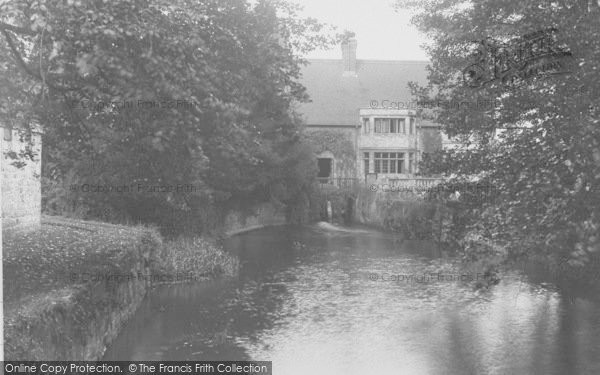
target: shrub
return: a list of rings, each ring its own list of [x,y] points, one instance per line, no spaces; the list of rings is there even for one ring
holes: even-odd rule
[[[165,243],[164,266],[163,271],[186,275],[193,278],[202,277],[212,277],[224,275],[231,276],[235,275],[239,268],[239,262],[237,258],[230,255],[224,251],[221,247],[216,245],[215,241],[197,237],[191,238],[182,237]]]
[[[390,203],[389,207],[385,211],[383,218],[384,229],[402,233],[409,239],[434,239],[437,234],[434,229],[434,225],[437,218],[438,207],[434,204],[426,202],[395,201]]]

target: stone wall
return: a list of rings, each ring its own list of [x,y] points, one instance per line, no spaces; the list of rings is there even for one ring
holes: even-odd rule
[[[20,128],[0,128],[0,166],[2,197],[2,230],[31,229],[39,227],[41,214],[41,135],[38,130],[28,133]],[[21,155],[30,149],[33,160]]]
[[[384,228],[387,223],[387,219],[391,215],[389,211],[393,206],[397,208],[400,207],[400,214],[404,213],[401,207],[419,203],[418,199],[410,194],[404,194],[403,198],[391,196],[400,194],[398,192],[390,193],[380,190],[374,191],[365,188],[360,190],[357,195],[354,220],[359,223],[378,226]]]
[[[52,294],[40,297],[35,306],[28,303],[26,313],[21,315],[6,327],[7,340],[5,353],[7,360],[85,360],[89,361],[100,360],[107,346],[116,338],[124,324],[135,312],[149,289],[149,284],[137,276],[140,271],[150,279],[149,275],[141,263],[137,263],[131,271],[136,276],[132,281],[119,284],[115,287],[105,284],[98,284],[94,287],[84,286],[72,289],[62,289]]]
[[[123,237],[128,239],[114,258],[120,260],[116,265],[98,267],[96,272],[91,267],[82,272],[97,275],[119,276],[93,282],[79,283],[37,294],[20,298],[17,303],[13,302],[4,312],[5,352],[6,359],[15,361],[24,360],[83,360],[92,361],[101,359],[106,347],[116,338],[125,322],[134,314],[151,286],[151,268],[162,252],[162,241],[157,231],[151,229],[119,226],[109,224],[50,217],[45,219],[42,226],[57,226],[65,233],[76,230],[90,230],[90,236],[94,236],[94,232],[103,232],[107,242],[111,239]],[[14,234],[30,236],[30,232],[24,233],[19,231]],[[109,254],[104,254],[105,258],[109,258]]]
[[[443,241],[449,234],[451,212],[445,206],[437,202],[423,200],[419,195],[410,192],[392,193],[379,190],[374,192],[369,189],[362,189],[357,195],[354,216],[356,222],[377,227],[388,231],[397,232],[407,239],[419,239]],[[395,194],[395,200],[390,196]]]
[[[356,141],[357,129],[352,127],[335,127],[307,127],[305,133],[307,140],[314,148],[316,153],[315,158],[315,163],[318,155],[326,153],[331,153],[334,159],[333,172],[332,178],[356,178],[356,164],[357,156]]]
[[[286,224],[286,217],[284,208],[277,207],[273,204],[269,203],[263,203],[245,212],[237,210],[233,210],[227,213],[224,220],[223,231],[226,236],[229,236],[244,232],[269,226]]]

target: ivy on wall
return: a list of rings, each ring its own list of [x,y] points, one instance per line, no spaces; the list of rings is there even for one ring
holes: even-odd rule
[[[311,130],[305,133],[307,140],[313,147],[316,153],[320,153],[324,151],[331,151],[337,160],[348,159],[354,161],[355,155],[354,143],[352,140],[354,129],[350,130],[344,129],[335,130],[323,129]]]
[[[349,129],[326,129],[310,130],[305,133],[306,140],[312,147],[316,154],[328,151],[332,153],[335,159],[335,176],[348,178],[355,177],[356,163],[356,156],[354,144],[354,129]]]

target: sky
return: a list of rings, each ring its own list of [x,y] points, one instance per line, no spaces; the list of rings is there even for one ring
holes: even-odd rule
[[[357,45],[357,59],[394,60],[428,60],[427,53],[419,46],[427,40],[410,22],[410,14],[405,10],[396,11],[393,7],[394,0],[291,0],[305,7],[302,15],[315,18],[322,22],[336,26],[339,33],[347,29],[356,33]],[[341,49],[339,45],[328,51],[315,51],[305,57],[312,58],[320,58],[341,59]]]

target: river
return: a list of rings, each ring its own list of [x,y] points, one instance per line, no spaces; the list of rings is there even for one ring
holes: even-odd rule
[[[435,247],[424,241],[401,241],[393,235],[365,229],[338,231],[316,225],[303,227],[275,227],[250,232],[227,239],[226,249],[241,259],[240,277],[193,284],[161,286],[151,293],[104,355],[104,360],[272,360],[275,375],[313,374],[344,375],[397,374],[408,375],[447,374],[534,374],[553,375],[600,374],[600,302],[592,296],[572,296],[552,284],[544,273],[509,272],[503,275],[501,282],[488,288],[474,288],[481,274],[467,273],[442,256]]]

